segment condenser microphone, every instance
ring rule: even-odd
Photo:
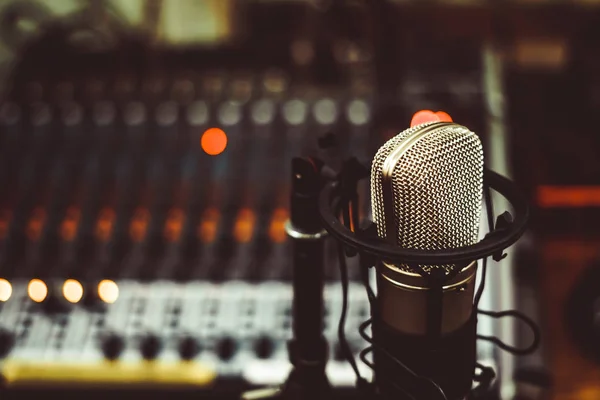
[[[377,301],[373,314],[373,339],[385,352],[374,349],[375,380],[382,393],[398,399],[394,388],[402,386],[416,393],[431,393],[419,398],[456,400],[466,398],[471,388],[476,360],[476,313],[473,309],[473,301],[477,260],[459,264],[450,262],[433,265],[419,265],[380,261],[377,266]],[[407,249],[426,250],[458,249],[478,242],[483,190],[483,150],[478,136],[463,126],[450,122],[429,122],[412,127],[400,133],[385,143],[377,152],[371,167],[371,192],[372,214],[378,236],[389,244]],[[398,369],[398,361],[405,367]]]

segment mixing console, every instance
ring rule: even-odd
[[[47,385],[139,383],[202,387],[221,379],[236,379],[247,385],[275,384],[284,381],[290,368],[286,344],[291,331],[291,244],[286,233],[291,157],[317,155],[336,168],[348,154],[368,162],[378,145],[406,125],[413,110],[399,104],[392,116],[375,125],[376,105],[366,88],[325,91],[305,85],[295,88],[282,72],[269,71],[259,76],[207,74],[191,79],[144,79],[140,81],[87,79],[81,82],[40,83],[30,79],[17,84],[0,108],[1,137],[0,214],[0,345],[3,377],[10,386]],[[326,246],[326,336],[331,346],[330,379],[334,385],[353,386],[355,378],[338,345],[337,326],[342,300],[334,242]],[[365,346],[356,329],[370,315],[355,259],[349,259],[351,308],[347,323],[348,340],[356,355]],[[333,147],[319,147],[319,138],[334,132]],[[363,201],[362,216],[369,214],[369,201]],[[363,376],[370,376],[363,364]]]
[[[185,105],[169,100],[152,104],[133,99],[120,104],[114,101],[100,101],[88,104],[71,100],[54,106],[42,101],[23,104],[5,103],[2,108],[3,137],[2,200],[2,275],[7,278],[20,277],[95,279],[208,279],[212,280],[245,279],[289,279],[284,228],[287,212],[289,161],[293,155],[318,153],[317,140],[320,133],[341,128],[350,133],[341,144],[365,152],[371,106],[367,98],[350,98],[345,101],[317,97],[311,102],[297,98],[286,100],[263,98],[247,102],[194,100]],[[215,132],[227,147],[218,155],[214,151]]]
[[[153,85],[144,83],[137,92],[122,81],[111,87],[97,80],[84,85],[64,82],[54,86],[27,81],[1,106],[0,231],[0,349],[3,377],[9,386],[130,383],[206,387],[216,379],[233,378],[251,385],[282,383],[290,368],[286,344],[291,332],[291,253],[286,231],[291,158],[296,155],[316,154],[337,164],[348,153],[367,159],[373,105],[368,95],[321,96],[316,93],[288,94],[283,75],[267,73],[259,93],[249,97],[253,82],[210,76],[198,82],[176,80],[160,99],[151,96]],[[336,340],[341,298],[339,284],[331,283],[327,286],[326,335],[332,347],[328,372],[334,385],[352,386],[353,375]],[[357,282],[351,289],[352,306],[347,325],[349,340],[356,353],[365,346],[356,328],[369,314],[363,290]],[[326,132],[339,132],[335,150],[318,148],[318,138]],[[338,278],[334,250],[329,247],[326,277],[331,282]],[[228,87],[236,93],[227,99],[210,91],[227,91]],[[359,271],[351,259],[351,274],[355,280]]]
[[[407,127],[415,111],[444,111],[480,136],[488,167],[515,180],[533,205],[531,229],[522,260],[510,251],[501,266],[490,267],[481,308],[524,310],[544,325],[544,353],[518,360],[483,341],[478,341],[479,361],[495,366],[499,398],[528,398],[529,382],[518,382],[519,372],[550,367],[556,380],[556,398],[597,398],[598,366],[575,353],[591,346],[592,297],[583,299],[587,339],[569,339],[569,303],[588,258],[596,260],[600,166],[594,153],[600,143],[593,133],[598,99],[596,42],[599,13],[592,7],[565,7],[559,4],[496,7],[477,2],[433,2],[279,1],[81,2],[81,13],[50,2],[8,0],[0,8],[0,78],[7,71],[0,104],[0,398],[49,387],[73,395],[77,385],[126,392],[124,399],[174,386],[218,397],[223,389],[233,399],[243,390],[284,382],[290,370],[287,342],[292,332],[292,243],[287,234],[293,156],[316,156],[336,170],[352,155],[368,165],[382,143]],[[325,245],[325,336],[330,345],[327,375],[337,389],[355,386],[355,375],[343,356],[337,333],[342,301],[336,244],[330,239]],[[365,345],[356,328],[370,316],[356,258],[348,259],[350,301],[345,333],[355,357]],[[518,345],[530,340],[513,322],[482,317],[478,322],[479,333]],[[361,219],[370,215],[368,182],[360,182]],[[555,267],[537,277],[529,252]],[[370,377],[370,370],[358,362],[363,377]],[[596,238],[579,243],[582,233]]]
[[[111,387],[123,384],[149,386],[216,387],[239,394],[239,388],[229,388],[232,380],[249,387],[283,383],[290,369],[287,342],[291,335],[292,261],[291,244],[285,230],[289,205],[292,157],[316,155],[336,170],[351,155],[368,164],[381,144],[407,126],[413,113],[423,108],[446,111],[457,121],[474,129],[485,139],[479,48],[460,41],[461,54],[472,52],[456,69],[424,69],[422,65],[405,65],[395,71],[388,87],[379,94],[370,59],[361,46],[341,46],[334,58],[323,56],[319,47],[313,65],[298,62],[303,47],[292,41],[292,56],[265,44],[249,52],[224,48],[185,52],[150,49],[127,36],[116,49],[91,54],[74,49],[50,34],[25,50],[10,80],[10,89],[0,104],[0,373],[9,388],[48,386],[72,389],[75,384]],[[329,380],[337,387],[354,387],[355,377],[336,338],[342,300],[335,243],[326,242],[325,261],[326,294],[325,335],[330,345]],[[356,259],[349,259],[350,309],[346,323],[347,337],[355,356],[365,347],[357,328],[370,315]],[[362,182],[360,218],[369,215],[368,182]],[[371,372],[361,363],[362,376],[369,377]]]
[[[44,384],[48,385],[67,384],[134,383],[208,386],[215,378],[242,377],[250,384],[277,384],[285,380],[289,369],[286,341],[291,336],[291,286],[278,282],[257,284],[235,281],[221,284],[193,281],[184,284],[162,281],[147,284],[131,281],[122,281],[109,288],[100,286],[100,298],[74,305],[63,300],[50,307],[50,296],[37,304],[30,297],[38,299],[31,284],[15,282],[12,297],[3,307],[0,316],[2,323],[0,347],[4,356],[3,373],[9,385]],[[331,345],[331,361],[328,372],[333,384],[348,386],[353,384],[354,376],[337,345],[337,327],[341,306],[340,287],[332,283],[326,289],[325,334]],[[348,340],[356,353],[366,346],[358,334],[358,324],[368,317],[368,304],[362,285],[356,284],[349,289],[353,300],[348,316]]]

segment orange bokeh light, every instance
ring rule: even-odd
[[[285,241],[287,237],[287,234],[285,230],[285,224],[288,219],[288,211],[284,208],[277,208],[273,213],[269,229],[269,235],[272,241],[276,243],[281,243]]]
[[[208,128],[202,135],[201,140],[201,144],[202,150],[206,153],[210,155],[217,155],[223,152],[227,145],[227,135],[222,129],[218,128]]]
[[[164,236],[169,242],[173,242],[178,241],[181,235],[185,218],[185,214],[181,209],[177,208],[172,208],[169,212],[164,227],[163,232]]]
[[[0,279],[0,302],[5,302],[9,300],[12,294],[12,286],[8,280],[4,279]]]
[[[540,207],[544,208],[565,207],[569,208],[582,207],[600,207],[600,186],[550,186],[542,185],[537,188],[537,202]]]
[[[28,285],[27,291],[30,298],[35,302],[39,303],[45,300],[48,294],[48,289],[46,284],[42,280],[38,279],[32,279]]]
[[[242,243],[246,243],[250,241],[253,235],[255,226],[256,218],[255,213],[251,209],[247,208],[243,208],[239,211],[234,227],[234,237],[237,241]]]
[[[101,281],[98,285],[98,295],[101,300],[106,303],[110,304],[115,303],[119,296],[119,290],[118,286],[114,281],[105,279]]]
[[[412,118],[410,123],[410,127],[413,127],[422,124],[430,122],[453,122],[452,118],[447,112],[441,111],[434,112],[430,110],[420,110],[415,113]]]
[[[72,279],[67,279],[64,283],[62,289],[64,298],[71,303],[78,303],[82,299],[84,292],[83,286],[79,281]]]
[[[443,111],[438,111],[434,114],[436,114],[441,122],[453,122],[453,121],[450,115],[447,113]]]
[[[218,223],[220,219],[220,215],[219,211],[215,208],[208,208],[204,213],[200,224],[198,228],[198,235],[203,243],[208,243],[213,242],[215,238],[217,233]]]

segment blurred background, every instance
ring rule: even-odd
[[[495,367],[499,375],[491,399],[600,399],[600,137],[596,124],[600,116],[600,3],[595,1],[227,0],[4,0],[0,2],[0,344],[1,396],[23,397],[42,393],[81,393],[91,388],[125,398],[135,395],[237,398],[244,389],[283,382],[289,369],[286,346],[291,324],[291,257],[284,226],[287,221],[291,156],[316,155],[336,167],[349,155],[368,163],[384,141],[408,126],[412,115],[422,109],[446,112],[482,137],[488,167],[514,179],[533,207],[529,230],[504,261],[490,265],[483,309],[518,309],[535,319],[543,330],[542,348],[533,356],[517,358],[481,344],[478,358]],[[325,326],[332,352],[327,372],[340,394],[351,396],[354,379],[337,343],[336,328],[341,302],[335,253],[328,244]],[[367,302],[358,280],[358,265],[353,261],[348,337],[355,353],[365,346],[356,330],[368,316]],[[478,329],[522,346],[532,339],[518,324],[482,319]],[[316,140],[328,132],[336,136],[334,148],[320,149]],[[360,215],[368,218],[370,206],[366,197]],[[508,207],[496,197],[496,212]]]

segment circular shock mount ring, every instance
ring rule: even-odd
[[[513,244],[521,237],[525,230],[529,216],[529,207],[524,197],[517,189],[513,182],[500,174],[485,168],[484,173],[484,186],[493,189],[507,199],[514,209],[514,218],[507,212],[502,213],[497,219],[495,229],[488,233],[485,238],[475,244],[459,248],[438,250],[420,250],[404,248],[393,246],[383,241],[368,237],[352,232],[339,221],[332,206],[334,200],[338,199],[343,195],[343,191],[337,181],[331,181],[324,185],[319,198],[319,208],[324,228],[334,237],[346,246],[364,254],[393,263],[398,263],[432,265],[443,263],[467,263],[474,260],[492,256],[497,260],[502,259],[504,250]],[[493,209],[486,212],[492,213]]]

